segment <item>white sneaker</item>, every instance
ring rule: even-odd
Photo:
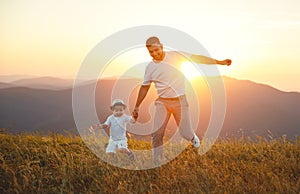
[[[194,147],[196,148],[200,147],[200,143],[201,144],[199,139],[195,134],[193,138],[191,141]]]

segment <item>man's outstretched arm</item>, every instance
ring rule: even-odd
[[[193,61],[192,62],[204,64],[213,65],[217,64],[218,65],[225,65],[229,66],[231,65],[231,61],[230,59],[226,59],[221,61],[208,57],[200,55],[193,55],[189,58]]]
[[[142,85],[139,90],[139,91],[135,107],[133,113],[132,113],[134,118],[137,118],[138,117],[139,107],[142,102],[146,96],[149,90],[150,86],[151,85],[146,86]]]

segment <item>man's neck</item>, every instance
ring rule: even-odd
[[[164,60],[165,56],[165,52],[163,51],[162,57],[158,60],[152,60],[157,63],[158,63]]]

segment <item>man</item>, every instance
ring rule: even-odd
[[[180,70],[181,63],[185,61],[191,61],[195,63],[227,65],[231,65],[231,60],[228,59],[221,61],[200,55],[193,55],[183,52],[169,51],[167,52],[163,50],[163,46],[160,42],[159,38],[155,37],[150,37],[145,43],[150,55],[153,59],[147,66],[145,71],[144,80],[140,88],[133,113],[133,117],[138,117],[139,107],[146,96],[152,82],[154,83],[159,97],[155,102],[156,109],[155,112],[152,137],[152,149],[155,162],[159,162],[162,160],[163,146],[163,138],[165,130],[171,114],[174,116],[177,125],[180,133],[186,140],[191,141],[194,147],[197,148],[200,146],[200,141],[191,126],[188,104],[185,94],[185,78],[183,74]]]

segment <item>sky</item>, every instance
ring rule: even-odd
[[[300,0],[233,0],[221,1],[187,0],[183,1],[169,0],[162,1],[158,0],[146,1],[130,0],[118,1],[114,0],[108,1],[82,1],[48,0],[44,1],[38,0],[0,0],[0,75],[19,75],[51,76],[67,78],[75,77],[82,62],[89,52],[102,40],[114,33],[130,27],[146,25],[159,25],[172,27],[185,32],[199,41],[208,51],[211,57],[218,59],[230,58],[233,62],[231,67],[220,67],[220,71],[224,75],[240,79],[245,79],[270,85],[284,91],[300,91],[300,37]],[[127,55],[132,57],[151,59],[145,49],[141,49]]]

